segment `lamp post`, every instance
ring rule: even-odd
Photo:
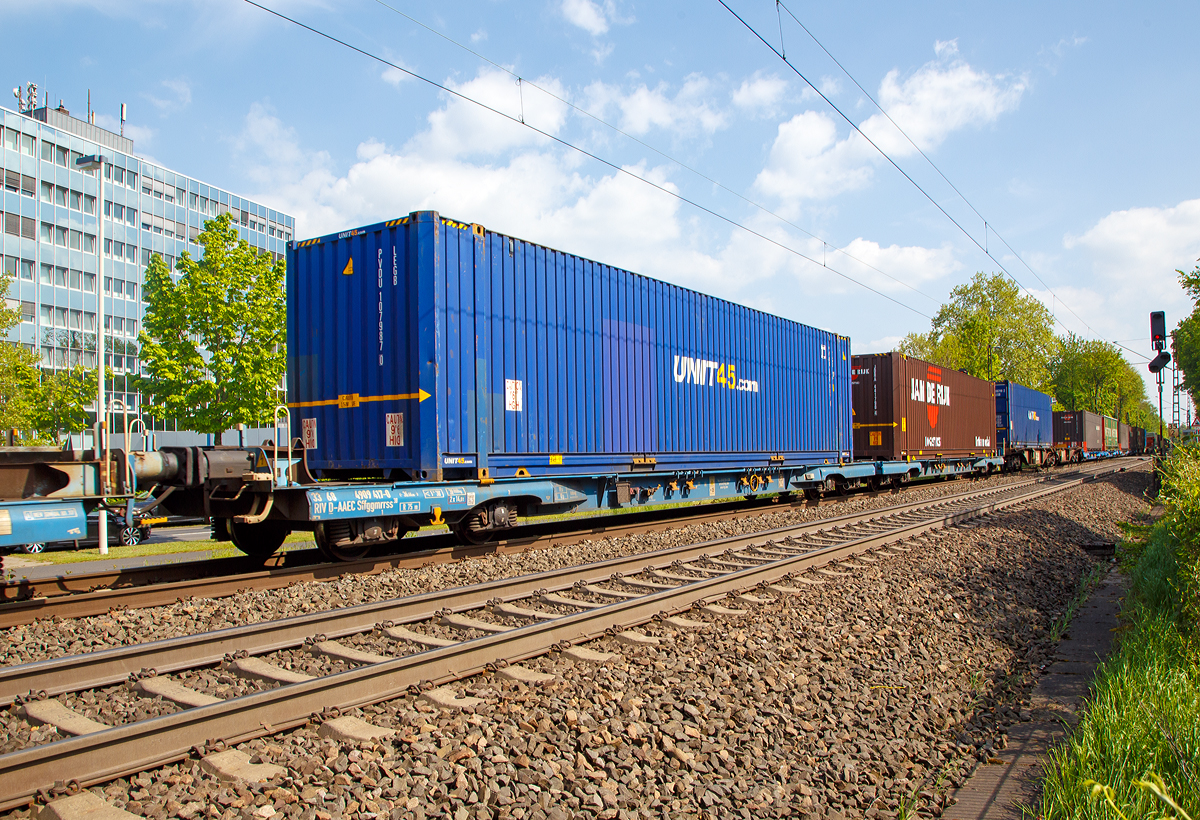
[[[108,555],[107,514],[103,501],[108,491],[108,471],[105,390],[104,322],[105,308],[103,301],[103,233],[104,181],[103,167],[106,159],[103,155],[95,154],[81,157],[76,160],[76,167],[83,171],[96,171],[98,181],[97,214],[97,243],[96,247],[97,265],[96,285],[97,305],[97,324],[96,328],[98,385],[97,392],[96,431],[93,438],[99,469],[101,503],[98,518],[98,546],[100,555]]]

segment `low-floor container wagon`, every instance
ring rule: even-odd
[[[806,488],[824,479],[812,469],[852,462],[849,338],[561,251],[426,212],[295,243],[289,249],[287,286],[288,390],[291,424],[304,445],[307,469],[315,479],[384,481],[399,494],[380,493],[376,538],[419,525],[430,513],[466,534],[508,528],[522,514]],[[369,528],[356,523],[318,537],[318,543],[359,539]]]
[[[855,458],[891,461],[935,462],[992,458],[996,456],[995,392],[993,383],[896,352],[852,356]]]
[[[1055,411],[1054,416],[1054,440],[1059,462],[1077,462],[1104,451],[1104,443],[1103,417],[1089,411]]]
[[[1117,426],[1118,434],[1118,444],[1117,449],[1121,452],[1127,454],[1131,452],[1132,442],[1131,425],[1119,422]]]
[[[1046,394],[1011,381],[1000,381],[995,383],[995,398],[997,445],[1008,469],[1018,469],[1021,465],[1040,466],[1052,460],[1054,450],[1053,399]]]

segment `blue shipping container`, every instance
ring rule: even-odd
[[[1054,439],[1053,420],[1053,399],[1048,395],[1011,381],[1003,381],[995,383],[997,439],[1002,451],[1021,449],[1052,447]]]
[[[305,439],[310,468],[325,476],[439,480],[524,475],[607,474],[646,470],[723,470],[830,463],[851,459],[850,339],[639,275],[422,211],[404,218],[291,244],[288,253],[288,389],[294,435]]]

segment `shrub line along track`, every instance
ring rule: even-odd
[[[29,624],[44,618],[77,618],[103,614],[117,607],[130,609],[173,604],[182,599],[227,597],[248,590],[278,590],[296,583],[330,580],[349,574],[371,575],[402,568],[417,568],[493,555],[508,555],[575,544],[590,540],[673,529],[686,526],[779,513],[818,505],[801,498],[789,502],[780,500],[710,505],[717,509],[620,514],[601,519],[566,522],[571,529],[563,530],[560,523],[523,524],[511,537],[480,545],[462,545],[452,533],[419,538],[428,548],[349,562],[278,565],[292,554],[284,553],[272,556],[265,568],[260,564],[246,572],[254,558],[238,557],[184,562],[0,584],[0,629]],[[875,493],[857,493],[820,500],[820,507],[888,494],[882,491]]]
[[[739,536],[478,585],[196,635],[0,669],[0,703],[12,703],[22,691],[39,687],[38,700],[49,694],[93,688],[153,670],[158,673],[214,664],[224,657],[236,671],[238,658],[309,644],[313,651],[334,655],[346,648],[333,641],[339,636],[432,620],[453,623],[454,613],[491,606],[495,612],[539,620],[476,638],[370,662],[344,671],[10,753],[0,757],[0,809],[21,806],[56,783],[71,780],[85,786],[166,764],[221,741],[230,745],[304,724],[314,715],[381,702],[617,632],[758,587],[764,587],[806,571],[1067,489],[1122,467],[1108,464],[1082,475],[1041,479],[754,534]],[[565,614],[542,611],[541,616],[504,603],[524,598],[553,603],[576,600],[581,611]],[[603,604],[565,597],[574,590],[616,601]],[[654,581],[631,579],[636,573],[647,573]],[[717,606],[714,614],[736,614]],[[775,586],[774,592],[788,595],[789,589]],[[686,580],[678,570],[696,573]]]

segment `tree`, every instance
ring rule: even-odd
[[[1128,423],[1144,417],[1148,407],[1153,425],[1157,427],[1157,415],[1147,399],[1144,382],[1138,370],[1124,359],[1122,354],[1115,345],[1099,340],[1089,340],[1069,332],[1066,337],[1060,341],[1058,351],[1049,364],[1051,386],[1057,401],[1067,410],[1085,410],[1110,416]]]
[[[37,401],[36,391],[38,375],[36,354],[17,343],[5,341],[0,342],[0,430],[25,429],[29,426],[29,417]],[[0,302],[0,340],[6,339],[10,331],[21,322],[20,309],[10,305],[6,299]],[[7,295],[12,283],[12,277],[0,269],[0,293]]]
[[[223,431],[238,423],[252,424],[270,418],[277,390],[285,371],[285,326],[284,261],[273,263],[241,239],[229,214],[207,221],[198,240],[205,252],[198,262],[185,252],[177,261],[177,282],[159,255],[153,255],[146,271],[144,290],[148,303],[139,340],[145,376],[137,382],[146,399],[145,409],[156,418],[176,418],[180,424],[198,432],[215,434],[218,445]]]
[[[1002,273],[988,275],[979,271],[969,283],[958,286],[952,290],[949,303],[943,304],[933,319],[930,331],[924,334],[911,334],[901,343],[901,351],[952,369],[962,370],[974,376],[991,380],[1011,380],[1044,391],[1049,383],[1048,361],[1056,351],[1057,341],[1052,330],[1053,320],[1047,308],[1033,296],[1021,296],[1018,286]]]
[[[96,401],[97,393],[97,375],[95,370],[77,366],[54,374],[43,373],[40,383],[36,387],[37,401],[29,415],[28,426],[40,434],[51,438],[58,444],[61,432],[81,431],[89,427],[92,421],[85,408]]]
[[[1181,321],[1172,333],[1172,347],[1176,366],[1181,371],[1183,378],[1182,386],[1191,396],[1194,404],[1200,400],[1200,266],[1188,273],[1178,270],[1181,285],[1192,299],[1194,304],[1192,313]]]

